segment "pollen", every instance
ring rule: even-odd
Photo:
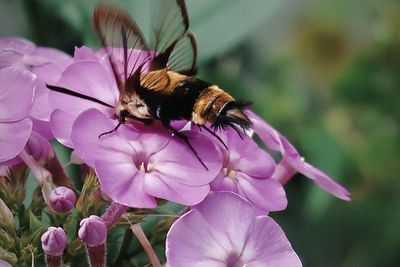
[[[228,168],[224,168],[223,171],[225,175],[226,176],[231,178],[235,178],[236,176],[236,172],[233,170],[229,170]]]
[[[146,173],[150,172],[153,168],[154,165],[151,163],[147,163],[143,162],[139,165],[138,170],[141,172]]]

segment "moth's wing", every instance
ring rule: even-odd
[[[167,69],[172,70],[185,75],[192,76],[196,75],[197,71],[197,56],[198,54],[196,41],[195,37],[192,33],[188,32],[180,39],[176,42],[169,56],[167,64]]]
[[[152,40],[152,48],[157,51],[161,53],[169,48],[175,41],[180,39],[187,31],[189,27],[189,22],[188,15],[186,7],[184,0],[159,0],[154,3],[156,3],[152,22],[153,22],[152,29],[153,33]]]
[[[153,43],[151,47],[157,52],[157,56],[152,60],[151,69],[156,70],[166,68],[183,74],[194,75],[196,71],[197,57],[197,47],[195,38],[193,34],[188,32],[189,24],[187,9],[184,0],[161,0],[156,3],[158,3],[156,12],[154,17],[153,32]]]
[[[150,62],[154,55],[149,50],[141,31],[133,19],[123,10],[114,6],[102,4],[96,7],[93,18],[95,27],[103,47],[107,55],[119,89],[121,97],[127,93],[134,93],[137,82],[140,78],[140,73],[145,64]]]

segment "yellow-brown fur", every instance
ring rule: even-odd
[[[224,105],[229,102],[234,100],[234,98],[214,84],[203,91],[200,95],[195,104],[193,108],[192,119],[193,122],[200,125],[204,125],[207,122],[211,123],[211,124],[215,122],[217,115]]]

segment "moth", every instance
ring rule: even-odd
[[[149,46],[136,22],[122,9],[112,5],[104,4],[99,5],[95,8],[93,18],[95,28],[102,45],[106,52],[119,90],[119,100],[115,108],[116,116],[119,122],[115,128],[99,136],[114,132],[123,124],[133,120],[141,121],[146,124],[150,124],[157,120],[174,135],[182,139],[188,146],[203,166],[207,169],[188,139],[184,134],[171,126],[171,121],[184,119],[189,121],[210,133],[226,146],[214,131],[208,128],[210,125],[213,129],[232,127],[240,136],[253,125],[243,111],[247,104],[236,100],[228,93],[214,84],[195,78],[197,70],[197,57],[198,53],[195,36],[189,30],[189,22],[187,8],[184,0],[163,0],[158,2],[159,13],[154,17],[153,30],[153,44]],[[70,89],[47,85],[49,89],[79,97],[105,105],[109,105],[91,97],[75,92]]]

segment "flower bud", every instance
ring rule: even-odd
[[[62,228],[58,227],[49,227],[47,231],[41,236],[42,247],[44,252],[49,255],[54,256],[58,256],[62,254],[65,248],[67,243],[67,239],[65,231]]]
[[[60,186],[51,191],[50,195],[48,200],[50,205],[53,210],[59,213],[65,213],[69,212],[74,208],[76,201],[76,197],[74,192],[70,189],[66,187]]]
[[[107,237],[107,228],[104,222],[100,217],[93,215],[89,217],[84,219],[80,222],[80,228],[78,232],[78,234],[80,238],[84,243],[90,247],[92,247],[100,245],[104,243]]]
[[[0,267],[12,267],[12,265],[6,261],[5,261],[1,259],[0,260]]]
[[[0,226],[3,226],[10,230],[14,228],[14,217],[11,211],[8,207],[3,201],[4,200],[0,199]]]

